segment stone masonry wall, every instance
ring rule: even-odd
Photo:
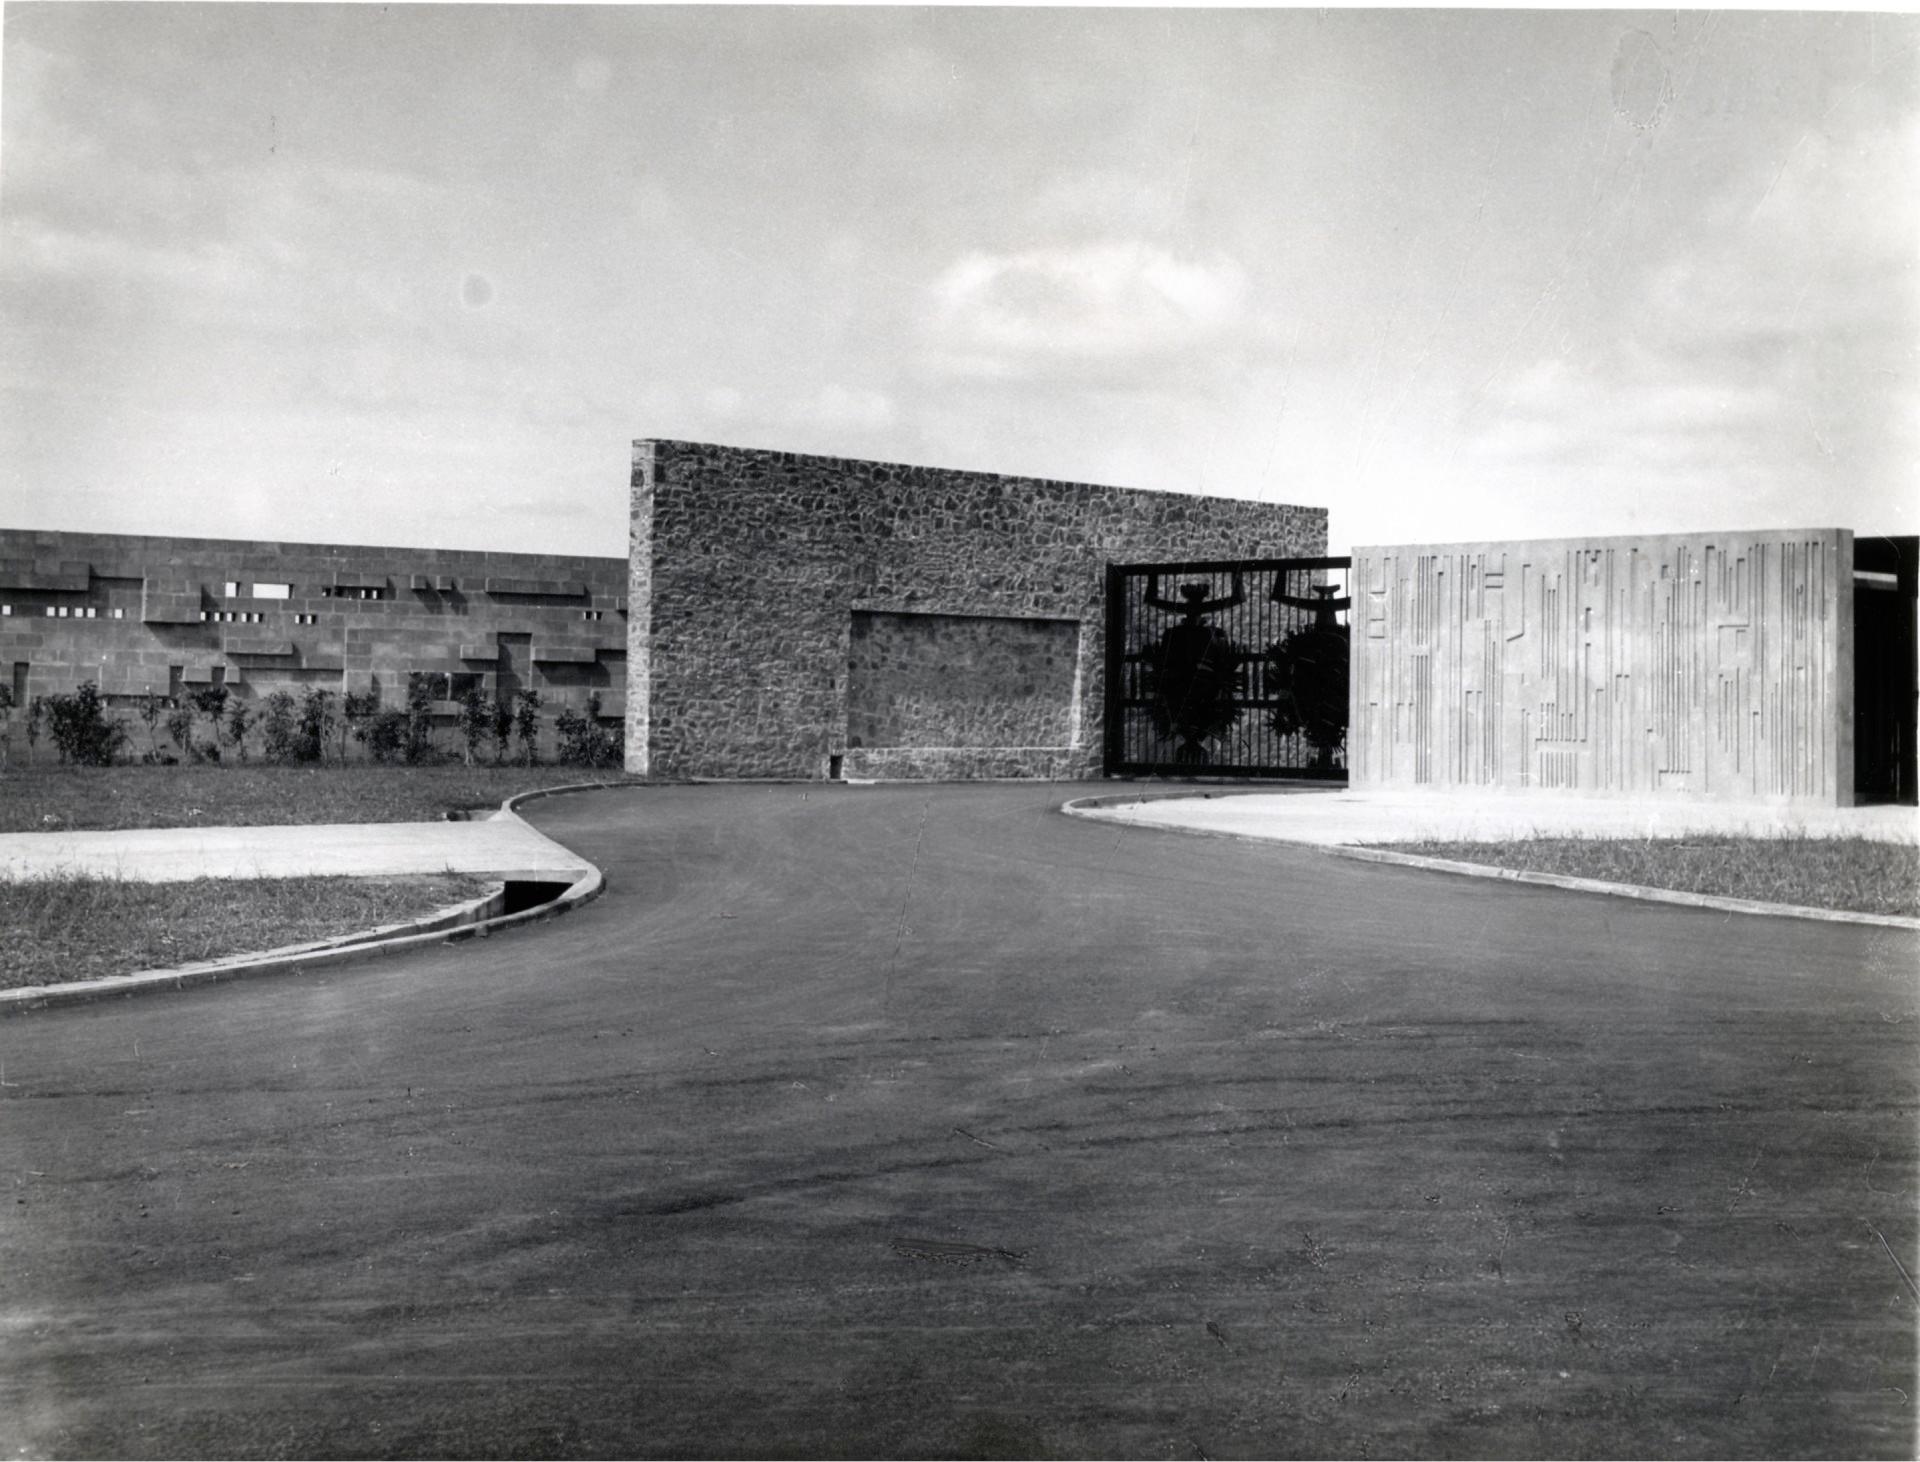
[[[1630,795],[1656,792],[1845,805],[1852,801],[1853,536],[1842,529],[1358,548],[1352,565],[1352,717],[1347,758],[1353,787],[1490,788]]]
[[[386,705],[403,705],[410,671],[477,677],[486,695],[521,687],[539,691],[547,721],[563,706],[584,712],[589,695],[599,691],[603,717],[624,717],[627,564],[624,559],[409,548],[0,530],[0,679],[23,705],[29,696],[68,692],[91,679],[110,700],[172,694],[220,682],[242,698],[319,685],[333,692],[379,690]]]
[[[627,748],[629,770],[663,776],[823,778],[838,757],[848,775],[1087,777],[1100,771],[1100,709],[1104,675],[1104,569],[1109,562],[1324,554],[1325,509],[669,441],[635,443]],[[1054,690],[1067,740],[1057,747],[919,745],[852,749],[848,744],[850,647],[854,611],[898,615],[995,616],[1008,619],[1070,621],[1078,626],[1076,676]],[[1051,714],[1029,704],[1022,715],[1043,723]]]

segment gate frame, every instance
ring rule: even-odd
[[[1122,587],[1128,577],[1144,574],[1209,574],[1279,570],[1283,572],[1351,569],[1353,558],[1349,555],[1289,558],[1225,559],[1107,564],[1105,582],[1105,658],[1101,708],[1103,736],[1102,776],[1110,778],[1173,777],[1181,780],[1212,779],[1241,780],[1295,779],[1344,784],[1349,778],[1349,768],[1282,768],[1239,765],[1213,765],[1177,770],[1166,764],[1125,761],[1125,708],[1126,615]],[[1352,635],[1351,607],[1347,628]],[[1351,691],[1348,722],[1351,729]]]

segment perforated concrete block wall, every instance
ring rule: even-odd
[[[623,617],[627,561],[622,558],[0,529],[0,670],[19,697],[64,693],[91,679],[111,699],[172,694],[222,681],[243,698],[280,690],[379,691],[388,704],[402,704],[411,671],[478,677],[485,694],[525,687],[540,692],[548,720],[560,708],[583,710],[596,691],[606,717],[624,714],[626,634]]]

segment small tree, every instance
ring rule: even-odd
[[[167,733],[182,755],[192,759],[192,730],[195,718],[192,706],[183,700],[170,703],[165,719]]]
[[[149,691],[143,695],[136,709],[138,717],[145,728],[148,739],[148,746],[143,756],[144,760],[155,763],[163,761],[163,754],[159,746],[159,729],[166,719],[173,702],[168,698]]]
[[[10,760],[11,734],[11,722],[16,703],[11,687],[0,686],[0,765]]]
[[[370,689],[362,692],[347,691],[342,698],[342,738],[341,761],[346,760],[345,741],[349,731],[354,740],[364,746],[368,745],[370,724],[380,711],[380,696],[378,691]]]
[[[267,760],[276,763],[287,763],[295,759],[298,736],[297,703],[291,692],[277,689],[266,698],[260,720],[264,754]]]
[[[103,766],[111,764],[126,735],[124,727],[108,718],[96,683],[90,681],[82,683],[73,693],[47,697],[48,730],[62,759],[72,764]]]
[[[45,724],[46,710],[44,697],[36,696],[29,699],[25,724],[25,731],[29,752],[29,764],[33,762],[38,741]]]
[[[513,728],[520,745],[524,765],[531,766],[537,763],[538,714],[542,700],[537,691],[524,689],[516,692],[513,713]]]
[[[412,672],[408,679],[404,758],[409,765],[416,764],[431,759],[434,750],[432,739],[432,706],[439,677],[430,673]]]
[[[331,693],[325,689],[317,686],[309,689],[301,700],[295,748],[296,759],[302,762],[324,763],[327,746],[336,724],[336,714]]]
[[[346,692],[342,699],[342,743],[341,760],[345,760],[345,736],[349,730],[354,740],[364,745],[368,744],[370,724],[380,711],[380,694],[372,689],[361,692]]]
[[[206,719],[208,726],[208,738],[204,746],[196,750],[196,755],[206,760],[217,762],[220,758],[220,735],[221,723],[229,698],[228,688],[223,684],[213,684],[190,693],[189,702],[196,714]]]
[[[495,742],[495,765],[503,764],[508,753],[514,728],[514,715],[511,695],[507,694],[494,701],[490,707],[492,736]]]
[[[460,726],[464,747],[465,764],[470,767],[474,764],[480,744],[486,739],[491,729],[492,717],[490,704],[478,686],[472,686],[460,699]]]
[[[253,723],[253,710],[245,699],[235,696],[230,701],[227,713],[225,735],[227,742],[234,750],[242,764],[248,760],[247,737]]]

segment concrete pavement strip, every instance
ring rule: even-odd
[[[1898,843],[1920,842],[1920,810],[1903,806],[1836,809],[1707,803],[1608,802],[1568,797],[1471,797],[1335,791],[1275,794],[1235,791],[1104,794],[1063,804],[1068,815],[1184,834],[1306,844],[1359,860],[1723,911],[1920,929],[1920,918],[1792,906],[1435,858],[1367,845],[1375,842],[1511,840],[1532,836],[1676,837],[1707,834],[1811,838],[1854,835]]]
[[[512,812],[503,810],[481,821],[142,829],[106,832],[78,831],[0,835],[0,882],[71,875],[150,881],[173,881],[207,877],[232,879],[319,876],[374,876],[452,873],[484,874],[513,879],[557,877],[588,866],[580,858],[538,833]]]
[[[530,827],[512,810],[522,802],[580,788],[567,787],[521,795],[485,819],[461,822],[166,829],[0,835],[0,883],[68,874],[158,881],[325,876],[411,876],[456,873],[488,877],[499,884],[485,895],[408,921],[320,941],[181,966],[56,985],[0,991],[0,1015],[206,983],[248,974],[283,971],[364,958],[428,944],[485,935],[569,912],[604,891],[601,870]],[[564,893],[533,908],[503,913],[508,882],[566,883]]]

